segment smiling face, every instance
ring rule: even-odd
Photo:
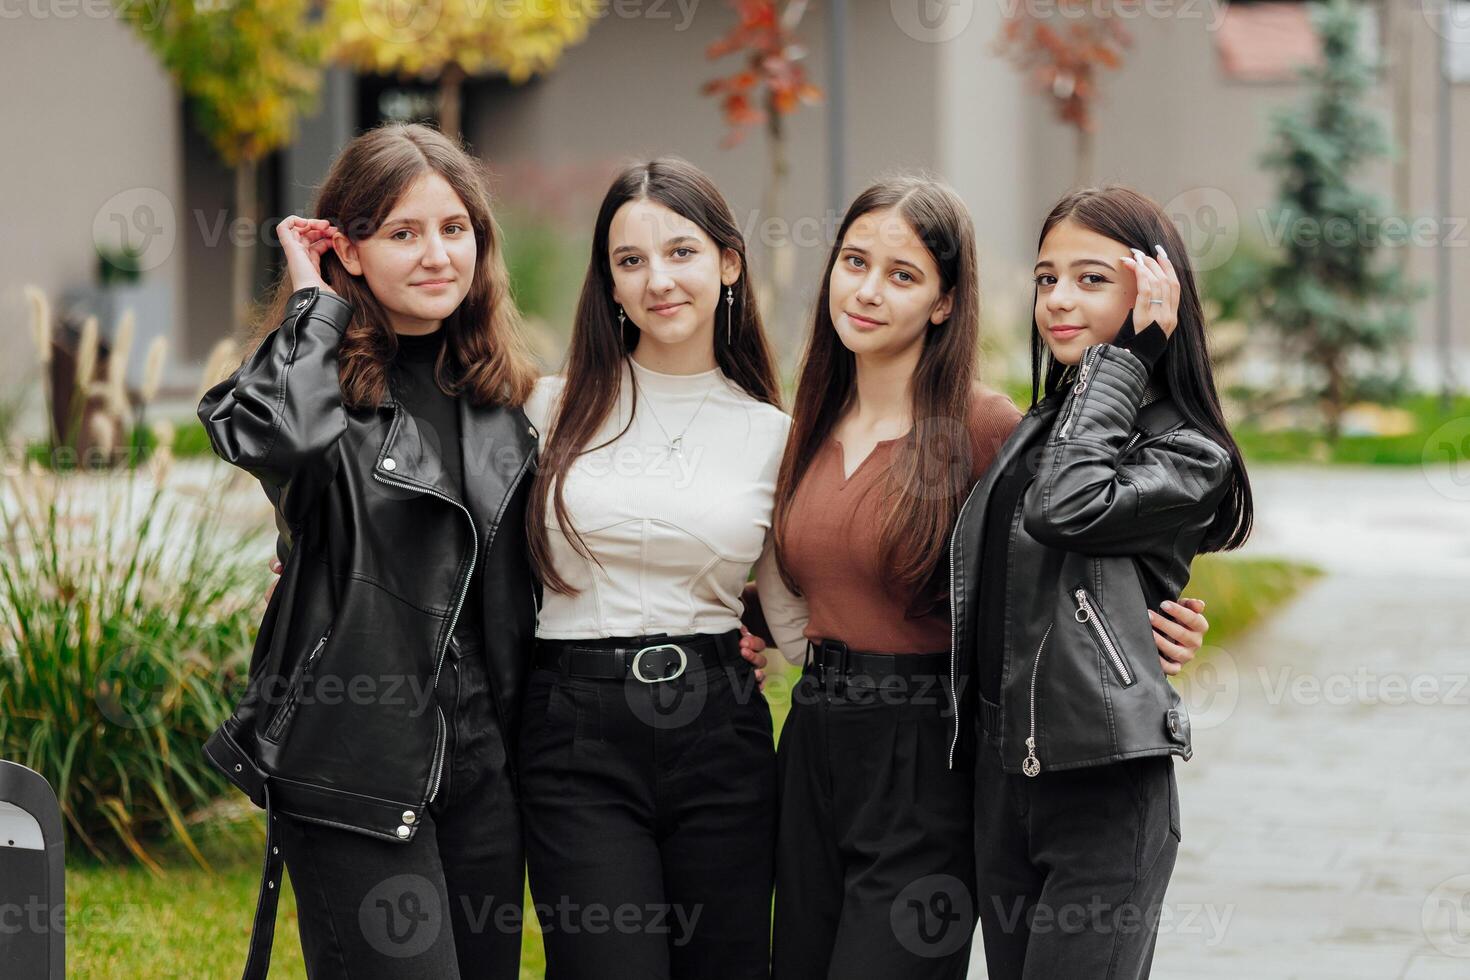
[[[642,338],[660,346],[675,346],[691,343],[712,350],[715,317],[726,286],[734,283],[740,274],[740,262],[734,250],[722,249],[697,223],[650,199],[636,199],[621,205],[611,221],[608,240],[614,300],[642,333]]]
[[[1055,360],[1066,365],[1078,364],[1088,346],[1111,342],[1120,330],[1136,300],[1137,291],[1133,273],[1118,260],[1129,253],[1128,246],[1089,229],[1069,218],[1057,223],[1044,237],[1035,270],[1036,298],[1034,315],[1037,328]]]
[[[371,236],[355,242],[338,233],[333,244],[347,272],[361,276],[386,311],[393,331],[405,334],[426,334],[438,329],[444,319],[456,310],[470,290],[477,261],[477,242],[465,205],[446,179],[431,170],[411,184]]]
[[[929,325],[941,323],[950,315],[952,296],[944,292],[939,269],[932,255],[907,222],[894,208],[862,214],[849,225],[829,276],[828,312],[843,345],[856,355],[895,355],[921,344]]]

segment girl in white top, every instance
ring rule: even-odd
[[[692,373],[665,373],[643,365],[636,354],[622,360],[614,407],[589,441],[595,448],[577,457],[564,480],[564,503],[587,550],[581,551],[553,512],[545,512],[548,553],[556,570],[576,592],[546,590],[538,621],[537,637],[561,639],[624,637],[654,634],[718,634],[741,628],[742,592],[753,565],[768,622],[782,648],[803,649],[806,609],[781,583],[770,536],[774,486],[791,419],[777,407],[753,397],[716,367]],[[565,375],[541,378],[525,409],[534,426],[546,434],[567,388]]]
[[[785,587],[775,563],[771,531],[774,488],[790,420],[779,408],[776,375],[749,283],[743,240],[728,206],[708,177],[682,160],[662,159],[628,168],[616,178],[601,206],[564,376],[542,379],[526,408],[543,441],[527,519],[530,551],[545,590],[519,753],[528,868],[551,978],[766,978],[776,811],[776,769],[769,708],[759,687],[760,650],[741,656],[742,589],[754,568],[769,631],[788,654],[804,646],[805,604]]]

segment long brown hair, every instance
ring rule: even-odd
[[[952,311],[945,321],[927,326],[911,385],[913,427],[899,444],[888,477],[879,535],[881,560],[899,594],[907,596],[909,615],[925,615],[942,599],[947,576],[941,574],[949,536],[969,482],[969,445],[966,425],[976,374],[979,320],[979,290],[974,230],[967,208],[950,187],[921,175],[903,175],[869,186],[851,204],[836,235],[823,275],[811,332],[800,373],[791,431],[776,486],[774,525],[778,561],[788,588],[798,588],[788,569],[785,552],[794,495],[804,475],[855,396],[856,357],[840,340],[830,315],[830,279],[848,229],[862,215],[893,209],[905,220],[938,265],[942,293],[952,294]],[[942,464],[937,480],[933,463],[958,456],[964,465]]]
[[[449,394],[465,393],[476,404],[523,404],[538,375],[524,339],[522,321],[511,293],[498,226],[491,212],[481,168],[465,150],[436,129],[420,124],[392,123],[368,131],[351,140],[336,157],[312,204],[311,216],[326,218],[352,241],[362,241],[375,233],[411,184],[425,173],[437,173],[452,187],[465,206],[477,244],[477,266],[467,296],[443,324],[446,340],[434,370],[439,385]],[[384,309],[361,276],[350,275],[332,249],[321,256],[322,279],[354,308],[338,353],[340,387],[348,407],[378,407],[388,394],[388,369],[399,345]],[[257,325],[256,341],[281,322],[292,287],[284,269]]]
[[[1038,241],[1038,253],[1051,229],[1064,220],[1072,220],[1098,234],[1151,255],[1155,244],[1163,244],[1181,282],[1177,325],[1154,371],[1154,379],[1163,386],[1189,424],[1209,437],[1228,452],[1233,463],[1229,489],[1204,539],[1203,551],[1228,550],[1240,547],[1248,539],[1253,523],[1253,497],[1243,457],[1227,425],[1215,385],[1207,343],[1206,322],[1187,247],[1173,222],[1155,201],[1127,187],[1112,185],[1075,191],[1061,198],[1044,221]],[[1034,320],[1035,296],[1031,335],[1032,403],[1063,388],[1067,366],[1051,358]]]
[[[746,258],[745,242],[728,204],[708,175],[684,160],[666,157],[626,167],[614,180],[602,202],[595,225],[588,268],[576,312],[565,374],[565,391],[577,396],[562,399],[549,435],[544,434],[538,468],[528,507],[528,542],[532,562],[545,587],[568,596],[577,592],[554,568],[546,525],[549,498],[559,524],[579,554],[595,561],[570,519],[563,493],[566,474],[578,456],[609,444],[626,432],[636,411],[637,389],[633,389],[633,407],[626,427],[599,447],[587,445],[615,407],[626,362],[642,334],[630,318],[620,329],[616,314],[609,249],[610,227],[618,210],[627,202],[646,199],[662,205],[699,226],[721,250],[731,249],[739,256],[741,275],[735,285],[729,343],[715,330],[714,357],[722,373],[756,400],[780,407],[780,395],[773,359],[765,337]]]

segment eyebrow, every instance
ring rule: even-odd
[[[699,244],[699,240],[693,236],[684,235],[673,238],[664,244],[666,248],[680,247],[685,244]],[[636,246],[630,245],[623,245],[613,249],[613,255],[618,255],[623,253],[640,251]]]
[[[1075,269],[1084,266],[1093,265],[1100,266],[1116,273],[1115,267],[1105,261],[1097,259],[1083,259],[1072,262],[1070,268]],[[1039,270],[1043,268],[1054,268],[1054,263],[1049,260],[1043,260],[1036,263],[1035,270]]]
[[[904,266],[915,271],[921,275],[924,274],[922,268],[916,264],[900,258],[896,258],[892,260],[893,264]],[[856,245],[843,245],[840,251],[845,252],[851,251],[857,253],[865,258],[869,257],[868,251]]]
[[[417,227],[423,224],[418,219],[409,217],[391,216],[382,223],[384,227],[400,224],[404,224]],[[461,212],[442,219],[444,222],[455,221],[459,221],[463,223],[469,223],[469,216]]]

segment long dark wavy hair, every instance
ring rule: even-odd
[[[557,571],[551,556],[546,520],[549,505],[576,552],[595,562],[569,516],[563,492],[566,475],[578,456],[606,446],[626,432],[637,406],[636,386],[628,425],[605,443],[588,445],[615,407],[627,358],[636,348],[642,333],[629,318],[620,328],[613,293],[610,227],[620,207],[636,200],[652,200],[699,226],[722,252],[730,249],[738,255],[742,275],[734,285],[728,343],[725,330],[714,330],[714,358],[722,373],[756,400],[780,407],[780,393],[774,361],[764,332],[749,271],[744,239],[727,202],[707,174],[680,158],[664,157],[628,166],[617,175],[602,201],[595,225],[588,268],[577,307],[565,373],[565,391],[577,397],[563,397],[549,435],[543,434],[539,465],[528,506],[528,542],[532,562],[545,587],[568,596],[577,592]]]
[[[1075,191],[1060,199],[1044,221],[1038,241],[1038,253],[1049,232],[1062,221],[1071,220],[1100,235],[1152,255],[1155,243],[1163,245],[1178,275],[1180,286],[1178,321],[1152,379],[1166,390],[1188,423],[1227,450],[1233,462],[1230,487],[1202,543],[1205,551],[1231,550],[1245,544],[1253,525],[1253,497],[1241,450],[1228,429],[1215,385],[1208,349],[1206,323],[1188,251],[1174,224],[1155,201],[1129,188],[1113,185]],[[1034,295],[1031,340],[1032,404],[1063,389],[1068,367],[1052,358],[1035,321]]]
[[[895,210],[923,243],[939,268],[941,292],[953,295],[950,315],[940,324],[929,323],[911,384],[913,428],[897,447],[889,473],[879,534],[881,560],[895,589],[906,596],[909,616],[929,613],[945,596],[948,579],[944,562],[949,537],[968,486],[969,467],[952,468],[937,483],[932,472],[935,453],[958,449],[968,461],[968,443],[956,447],[956,434],[965,432],[976,375],[980,309],[974,227],[963,201],[943,183],[921,175],[902,175],[873,184],[858,195],[846,212],[827,260],[799,378],[791,432],[777,481],[774,522],[778,562],[789,589],[798,590],[784,557],[794,497],[800,482],[855,395],[856,358],[838,336],[830,314],[830,279],[848,230],[857,219],[870,213]]]
[[[501,234],[493,217],[481,167],[462,147],[434,128],[419,124],[391,123],[372,129],[351,140],[337,155],[312,204],[311,216],[325,218],[356,243],[374,235],[404,193],[422,174],[437,173],[452,187],[465,206],[477,244],[477,263],[468,294],[444,323],[445,341],[434,370],[439,386],[452,396],[463,393],[476,404],[523,404],[534,386],[537,372],[524,337],[522,320],[513,298],[502,251]],[[348,272],[332,249],[321,255],[321,275],[327,284],[353,306],[353,312],[339,349],[339,379],[344,402],[350,407],[376,407],[384,403],[389,389],[389,368],[399,344],[386,312],[363,279]],[[292,286],[284,270],[264,307],[252,348],[283,319]]]

